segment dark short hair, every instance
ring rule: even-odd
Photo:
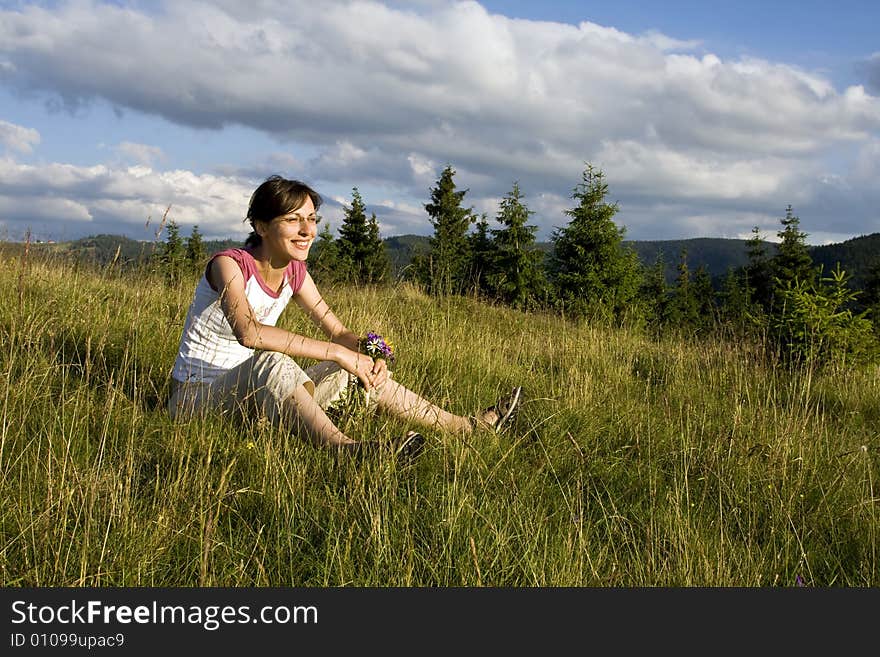
[[[250,198],[246,220],[250,223],[253,230],[244,243],[246,247],[256,247],[261,243],[261,238],[255,229],[255,222],[269,223],[276,217],[288,214],[300,208],[305,202],[307,198],[311,198],[316,211],[322,203],[322,197],[307,184],[297,180],[286,179],[279,175],[272,175],[259,185]]]

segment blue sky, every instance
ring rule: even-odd
[[[880,17],[880,5],[872,0],[854,0],[839,2],[823,0],[740,0],[736,2],[716,2],[671,0],[652,2],[625,0],[609,2],[533,2],[526,0],[482,2],[490,11],[520,18],[578,23],[587,20],[635,34],[656,30],[682,40],[699,39],[706,49],[726,58],[748,54],[813,68],[839,68],[838,74],[849,78],[852,61],[878,49],[877,22]]]
[[[443,166],[452,164],[469,206],[493,219],[501,199],[518,180],[542,240],[567,221],[563,212],[587,161],[603,170],[628,238],[747,237],[753,225],[772,238],[789,203],[812,243],[835,242],[880,230],[880,45],[874,33],[880,21],[880,2],[546,2],[334,1],[325,3],[260,1],[246,5],[232,0],[169,2],[49,2],[0,2],[0,238],[18,239],[29,229],[39,239],[69,239],[108,231],[150,240],[164,210],[186,230],[195,224],[209,237],[243,237],[247,197],[263,177],[275,172],[309,181],[327,198],[322,214],[335,229],[354,185],[376,213],[384,236],[432,231],[422,206]]]

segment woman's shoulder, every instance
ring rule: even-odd
[[[297,293],[304,282],[307,272],[306,262],[297,260],[292,260],[288,265],[286,271],[286,276],[293,294]]]
[[[209,262],[213,261],[217,258],[223,256],[229,257],[238,264],[246,276],[254,271],[256,268],[255,260],[250,251],[245,248],[234,247],[221,250],[213,254],[210,258]]]
[[[234,247],[221,250],[211,255],[205,269],[205,277],[214,289],[214,285],[211,281],[210,273],[212,265],[219,257],[228,257],[236,263],[241,271],[245,281],[256,274],[256,264],[252,254],[247,249],[243,248]]]

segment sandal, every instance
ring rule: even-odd
[[[516,386],[509,394],[499,398],[494,405],[481,412],[479,417],[470,416],[471,423],[474,429],[477,429],[479,425],[485,426],[497,433],[502,431],[510,426],[514,422],[522,400],[523,392],[521,386]],[[496,419],[493,424],[481,419],[481,417],[490,412],[496,414]]]
[[[423,452],[425,443],[425,439],[420,433],[413,431],[408,431],[403,439],[394,441],[395,452],[397,456],[402,462],[407,463],[411,462]]]

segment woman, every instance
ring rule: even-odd
[[[470,418],[451,414],[390,379],[386,358],[374,358],[360,351],[360,339],[336,317],[322,297],[306,268],[306,259],[317,232],[317,211],[323,199],[305,183],[272,176],[262,183],[251,196],[247,217],[253,230],[243,249],[227,249],[212,256],[198,285],[184,325],[178,355],[172,371],[173,386],[168,409],[174,419],[183,419],[212,408],[226,412],[263,413],[271,420],[309,438],[315,444],[359,451],[379,447],[376,441],[355,441],[334,425],[325,410],[358,381],[367,391],[371,406],[426,427],[467,434],[480,429],[501,430],[512,421],[522,396],[519,386],[485,410]],[[277,319],[292,298],[329,339],[317,340],[276,327]],[[397,446],[408,452],[418,451],[424,441],[420,434],[411,430]],[[319,361],[304,371],[293,358]]]

